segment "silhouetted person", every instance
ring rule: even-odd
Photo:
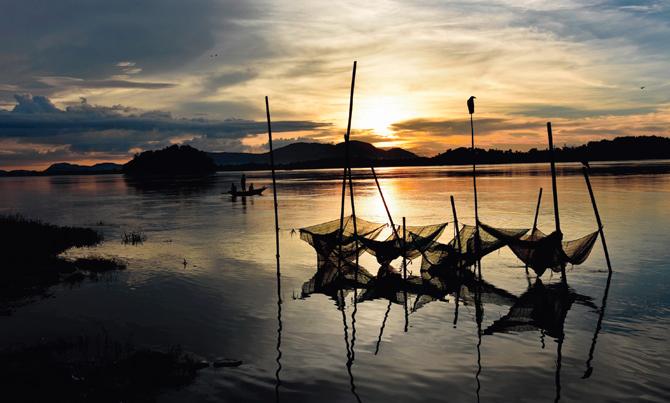
[[[244,174],[242,174],[240,181],[241,187],[241,191],[243,191],[243,193],[246,189],[246,175]]]
[[[470,115],[474,114],[475,108],[474,103],[474,99],[476,99],[476,97],[475,96],[471,96],[467,101],[467,105],[469,113]]]
[[[254,186],[253,183],[251,183],[248,190],[250,191],[248,192],[252,192],[254,190]]]
[[[230,192],[231,194],[235,194],[237,191],[237,189],[234,183],[231,183]]]

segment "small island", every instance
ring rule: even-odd
[[[206,152],[201,151],[187,145],[176,145],[176,144],[160,150],[148,151],[135,155],[133,159],[123,165],[122,171],[125,175],[132,176],[177,175],[206,175],[216,172],[217,166]]]

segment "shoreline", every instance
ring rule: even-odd
[[[186,174],[178,175],[159,174],[145,175],[128,175],[120,171],[92,172],[70,172],[48,173],[37,171],[22,172],[14,174],[10,171],[0,171],[0,178],[37,177],[82,176],[121,175],[129,178],[148,179],[155,177],[182,176],[187,177],[206,176],[210,175],[190,175]],[[603,160],[590,160],[591,167],[597,171],[604,164],[614,168],[618,165],[637,163],[649,166],[655,163],[668,166],[666,171],[670,171],[670,159],[663,159],[651,158],[649,159]],[[383,161],[377,161],[374,168],[435,168],[444,167],[448,168],[471,167],[471,163],[445,164],[415,163],[387,163]],[[275,171],[319,171],[341,169],[341,165],[329,164],[322,166],[306,166],[309,164],[291,164],[276,166]],[[212,174],[232,172],[255,172],[270,171],[270,165],[235,165],[231,166],[220,167]],[[548,164],[550,161],[534,161],[530,162],[490,162],[477,164],[478,171],[490,167],[497,167],[506,165],[515,166]],[[577,164],[581,170],[581,161],[571,160],[557,161],[555,165],[564,167],[569,164]],[[372,164],[352,164],[352,169],[368,169]]]

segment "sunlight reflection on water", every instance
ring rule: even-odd
[[[129,269],[106,281],[52,289],[53,297],[18,308],[12,316],[0,317],[5,332],[0,336],[2,344],[34,341],[45,335],[69,337],[104,330],[118,338],[156,347],[175,344],[208,358],[224,356],[242,359],[245,365],[233,370],[205,370],[192,386],[162,395],[163,401],[266,401],[274,399],[277,330],[272,196],[269,191],[259,198],[233,201],[223,193],[237,177],[237,173],[221,173],[207,180],[141,184],[116,175],[21,178],[0,178],[0,212],[16,212],[59,224],[91,226],[104,232],[107,242],[96,248],[70,251],[69,255],[92,254],[120,256],[128,261]],[[409,314],[407,333],[403,305],[391,304],[379,347],[377,343],[389,301],[378,299],[356,305],[354,361],[348,358],[341,313],[332,299],[318,293],[305,299],[292,299],[316,270],[314,250],[289,231],[339,217],[341,170],[279,172],[283,305],[282,362],[280,397],[284,401],[355,401],[346,364],[349,359],[356,392],[364,402],[470,400],[477,399],[477,344],[476,305],[463,301],[454,327],[455,296],[430,303]],[[599,242],[586,264],[568,269],[568,280],[575,293],[590,297],[590,304],[573,302],[565,320],[560,381],[562,401],[643,399],[664,402],[670,395],[667,376],[670,366],[666,343],[670,319],[670,296],[667,290],[670,235],[670,219],[666,212],[670,186],[669,164],[657,162],[653,173],[642,175],[596,165],[592,182],[603,220],[615,271],[589,379],[583,379],[607,274]],[[534,401],[555,399],[557,339],[535,330],[482,336],[479,401]],[[378,168],[380,181],[396,224],[405,216],[409,226],[452,221],[449,194],[455,196],[460,222],[473,224],[471,184],[468,168]],[[480,167],[480,215],[485,223],[498,226],[531,227],[539,186],[545,190],[538,226],[550,233],[554,222],[547,165]],[[564,165],[558,180],[561,221],[566,239],[574,239],[597,228],[582,176],[574,166]],[[488,255],[481,264],[485,281],[518,297],[528,287],[523,267],[507,249]],[[357,213],[364,218],[385,223],[386,214],[368,170],[354,170]],[[508,313],[510,304],[484,303],[482,330]],[[149,239],[141,246],[121,245],[121,233],[128,230],[142,230]],[[269,184],[268,172],[250,172],[247,179],[257,187]],[[345,299],[347,331],[351,340],[353,308],[351,292]],[[360,264],[376,273],[375,259],[365,255]],[[555,283],[559,277],[543,276],[545,287]],[[445,242],[454,234],[450,223],[441,240]],[[417,274],[419,261],[408,267]]]

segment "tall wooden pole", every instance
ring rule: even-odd
[[[595,198],[590,181],[589,176],[588,170],[589,166],[588,163],[584,163],[583,172],[592,204],[594,212],[597,222],[601,240],[609,272],[611,273],[612,269],[609,255],[604,234],[603,227],[597,206]]]
[[[556,180],[555,156],[554,155],[553,139],[551,122],[547,122],[548,141],[549,147],[550,166],[551,170],[552,180],[553,204],[554,209],[555,223],[556,232],[561,233],[560,222],[558,202],[558,198]]]
[[[457,242],[457,243],[459,250],[459,254],[462,253],[462,249],[460,235],[459,233],[460,231],[455,204],[454,198],[453,195],[450,195],[450,199],[452,208],[452,212],[454,220],[455,231],[455,235]]]
[[[278,282],[280,278],[280,258],[278,213],[277,191],[276,184],[276,178],[274,160],[274,156],[272,138],[271,119],[270,115],[269,102],[267,95],[265,98],[267,123],[269,143],[273,190],[274,208],[275,215],[276,249],[277,271]]]
[[[282,368],[281,363],[282,352],[281,351],[281,338],[283,326],[281,317],[282,311],[281,284],[280,255],[279,230],[278,217],[278,208],[277,193],[272,136],[271,120],[268,97],[266,95],[265,99],[268,134],[270,154],[270,158],[272,177],[274,207],[276,252],[276,277],[277,299],[277,317],[278,321],[276,350],[277,354],[276,360],[277,364],[277,369],[275,373],[276,382],[275,387],[276,401],[279,402],[279,389],[281,384],[280,373]]]
[[[345,137],[345,152],[346,166],[348,170],[349,180],[349,190],[351,206],[353,224],[355,248],[356,252],[356,280],[357,282],[358,268],[358,245],[359,245],[357,228],[355,208],[353,183],[349,147],[349,142],[351,127],[355,82],[357,61],[353,61],[353,66],[351,86],[347,130]]]
[[[468,105],[470,117],[471,135],[472,166],[473,168],[473,184],[474,202],[475,224],[475,232],[474,247],[475,257],[479,258],[480,242],[478,210],[478,199],[476,181],[476,153],[474,137],[474,124],[473,120],[474,108],[474,96],[469,101]],[[481,280],[481,265],[478,261],[479,264],[475,264],[475,268],[478,269],[478,275]],[[471,101],[473,105],[469,105]]]
[[[406,217],[402,217],[402,229],[403,227],[402,233],[403,237],[402,240],[402,247],[403,269],[403,278],[406,286],[407,274],[406,249]],[[404,299],[405,321],[405,326],[404,331],[407,332],[408,330],[408,321],[409,323],[408,314],[408,300],[407,302],[408,295],[406,289],[404,291]]]
[[[542,196],[543,189],[541,188],[540,187],[539,191],[537,203],[536,208],[533,225],[531,234],[537,229],[537,225]]]
[[[533,225],[531,232],[531,236],[534,234],[537,228],[537,224],[538,220],[540,207],[541,205],[541,201],[543,189],[540,186],[538,197],[535,213]],[[525,267],[526,276],[529,288],[531,285],[528,268],[528,264],[526,264]]]
[[[406,267],[407,269],[406,258],[406,219],[404,216],[402,219],[403,226],[402,227],[402,236],[403,234],[402,242],[402,246],[403,268],[403,277],[405,281],[407,278],[407,272]]]
[[[358,249],[357,230],[354,206],[354,199],[349,156],[349,140],[351,125],[353,105],[353,100],[355,81],[356,67],[357,63],[354,60],[350,93],[349,112],[348,118],[347,131],[344,137],[345,143],[345,155],[344,174],[342,186],[341,208],[338,250],[338,273],[341,269],[342,251],[342,246],[344,226],[344,204],[346,189],[347,178],[348,176],[350,187],[351,197],[352,215],[354,231],[354,235],[356,240],[356,249]]]
[[[559,240],[562,240],[562,234],[560,224],[556,178],[555,158],[554,153],[552,130],[551,122],[547,122],[548,142],[549,146],[550,166],[551,167],[552,183],[553,203],[555,220],[556,232],[559,236]],[[565,266],[563,263],[561,266],[561,278],[563,283],[567,285],[567,280],[565,270]]]
[[[450,195],[451,206],[452,208],[452,213],[454,221],[455,233],[456,241],[458,248],[458,256],[462,253],[462,249],[460,236],[459,232],[460,230],[458,222],[457,213],[455,205],[455,201],[453,195]],[[458,312],[461,286],[460,281],[457,283],[457,287],[455,299],[455,308],[453,325],[456,327],[458,319]],[[460,270],[460,257],[458,257],[457,269],[459,269],[457,272],[457,276],[460,278],[461,273]]]
[[[395,226],[383,193],[375,171],[374,167],[370,167],[377,187],[381,197],[390,223],[394,234],[396,238],[396,239],[400,239],[397,229]]]
[[[471,138],[472,160],[473,181],[474,203],[475,220],[476,230],[476,253],[478,253],[479,231],[478,206],[478,199],[476,181],[476,154],[474,137],[474,133],[473,114],[470,114]]]
[[[342,248],[343,236],[344,222],[345,200],[346,189],[347,177],[347,170],[346,165],[343,171],[343,176],[341,194],[341,199],[340,222],[340,228],[338,236],[338,263],[337,265],[338,275],[341,275],[342,255]]]

